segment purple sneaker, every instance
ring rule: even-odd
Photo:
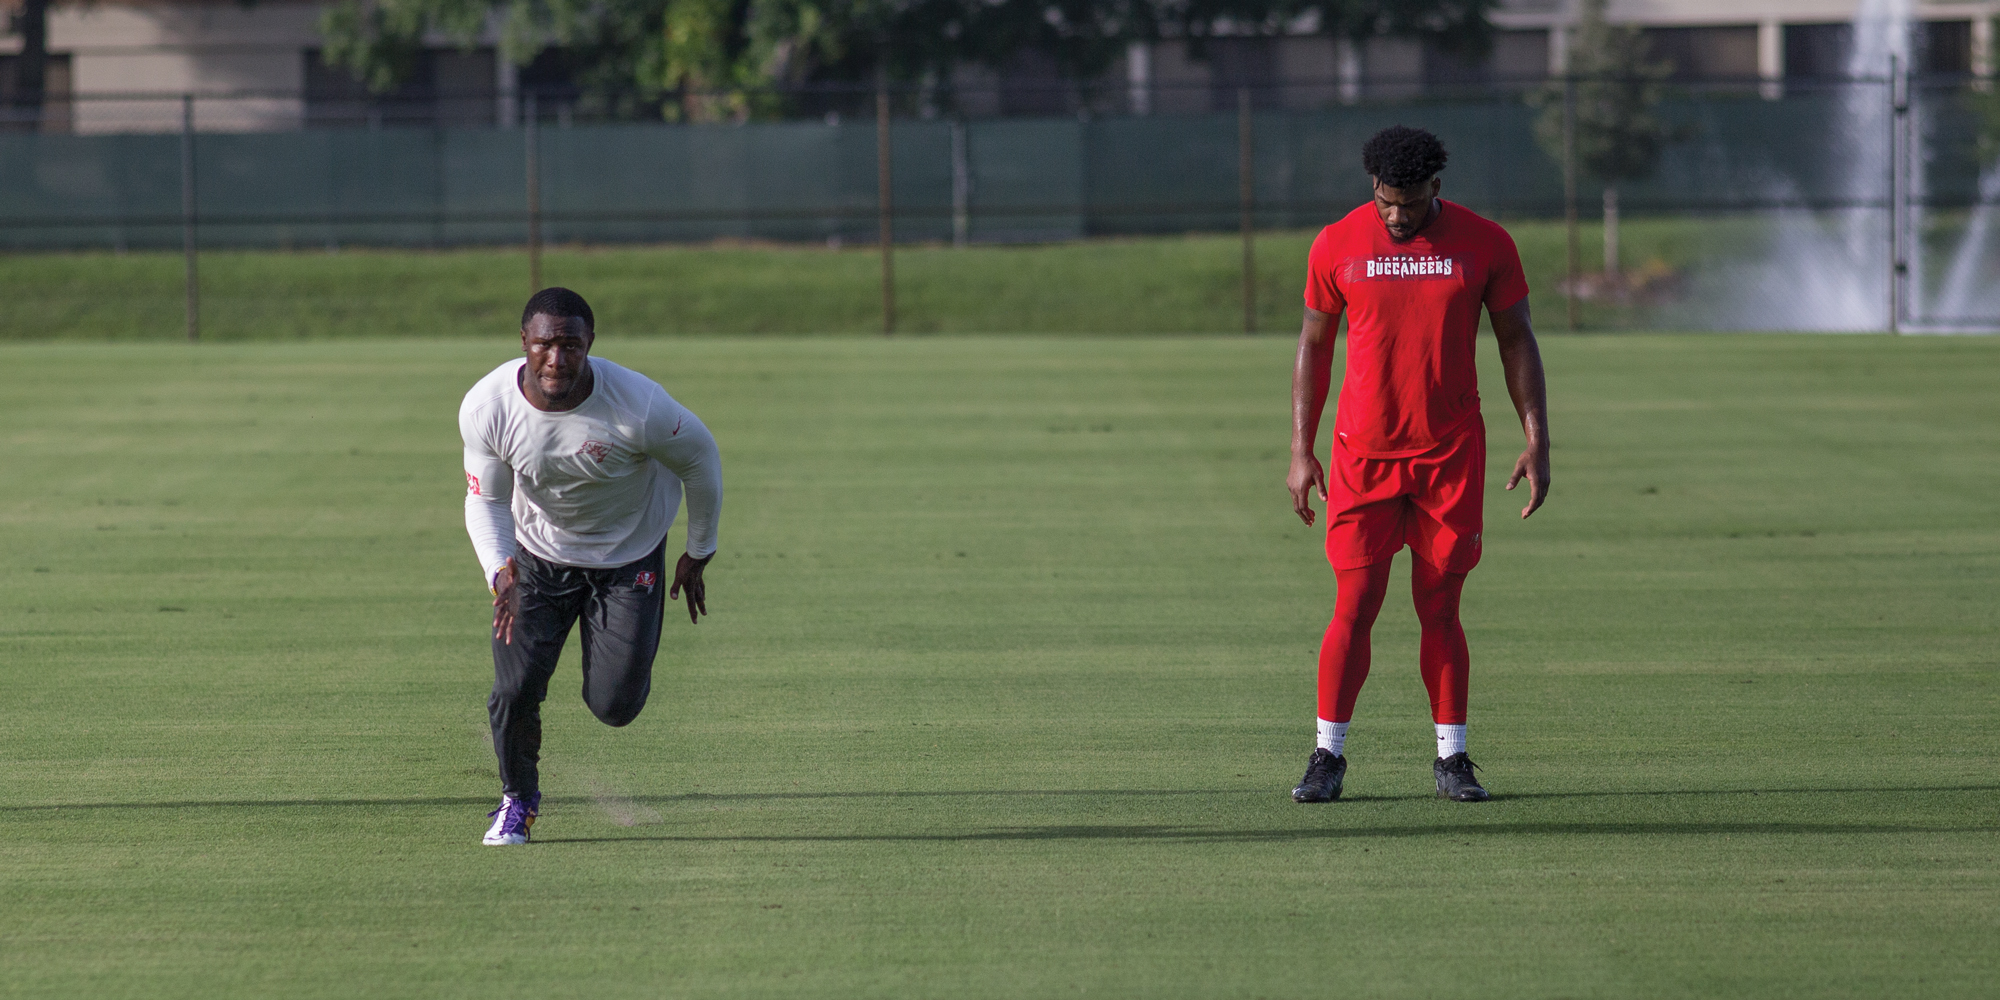
[[[506,794],[499,807],[487,815],[495,820],[481,841],[486,845],[517,845],[529,843],[530,830],[537,816],[541,794],[537,792],[525,800]]]

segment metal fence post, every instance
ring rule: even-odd
[[[180,154],[184,265],[185,328],[188,342],[197,342],[199,338],[199,294],[196,241],[196,165],[194,143],[194,103],[192,94],[183,94]]]
[[[1254,253],[1254,189],[1253,124],[1251,92],[1247,86],[1238,89],[1239,201],[1241,248],[1243,331],[1246,335],[1256,333],[1256,307]]]
[[[1921,98],[1916,89],[1921,86],[1917,68],[1907,65],[1902,70],[1903,97],[1901,113],[1904,158],[1902,162],[1904,199],[1901,212],[1903,235],[1902,263],[1898,267],[1901,281],[1899,325],[1922,324],[1922,282],[1913,280],[1913,274],[1920,274],[1922,246],[1921,226],[1923,153],[1917,130],[1919,125],[1916,104]]]
[[[1562,131],[1562,159],[1566,244],[1566,309],[1568,330],[1573,333],[1579,329],[1578,291],[1580,260],[1580,241],[1578,227],[1576,154],[1576,89],[1574,77],[1566,74],[1564,78]]]
[[[893,334],[895,327],[895,303],[893,265],[893,221],[890,125],[889,121],[890,103],[886,73],[879,75],[876,96],[876,120],[878,171],[878,235],[881,263],[881,288],[883,331],[885,336]]]
[[[432,250],[441,247],[445,241],[447,215],[446,144],[445,130],[442,123],[434,122],[431,130],[432,144],[431,150],[432,210],[431,243]]]
[[[970,178],[967,127],[963,118],[954,118],[951,123],[952,208],[953,246],[963,248],[969,242],[969,212]]]
[[[1905,154],[1905,129],[1909,114],[1909,89],[1897,56],[1891,53],[1887,86],[1891,114],[1888,154],[1888,225],[1890,244],[1889,301],[1888,331],[1893,335],[1900,333],[1902,316],[1906,306],[1908,265],[1904,234],[1906,189],[1910,183],[1910,173],[1900,161]]]
[[[541,244],[541,188],[539,174],[538,109],[537,95],[531,91],[526,98],[524,128],[528,242],[531,294],[542,289]]]

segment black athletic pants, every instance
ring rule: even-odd
[[[661,633],[665,593],[669,582],[664,572],[664,541],[645,557],[613,569],[586,569],[547,562],[522,549],[517,552],[512,643],[494,638],[495,681],[488,704],[492,735],[505,793],[523,797],[537,793],[541,722],[539,709],[572,625],[582,619],[582,696],[598,720],[615,727],[627,725],[640,714],[649,694],[651,671]]]

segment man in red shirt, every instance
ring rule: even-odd
[[[1299,803],[1337,800],[1347,768],[1344,740],[1370,661],[1369,633],[1386,594],[1391,558],[1407,544],[1413,551],[1412,590],[1421,628],[1420,663],[1437,731],[1437,796],[1460,801],[1487,800],[1464,748],[1469,658],[1458,611],[1463,582],[1480,558],[1486,434],[1479,407],[1475,354],[1480,308],[1490,313],[1509,392],[1527,439],[1505,488],[1528,479],[1530,494],[1523,519],[1542,505],[1551,482],[1544,373],[1529,318],[1528,290],[1514,243],[1502,227],[1438,196],[1447,153],[1430,132],[1398,126],[1379,131],[1362,148],[1363,165],[1373,180],[1374,199],[1323,230],[1310,249],[1304,318],[1294,372],[1292,455],[1287,483],[1298,517],[1314,524],[1313,493],[1328,507],[1326,552],[1337,578],[1336,608],[1318,657],[1318,745],[1293,796]],[[1344,310],[1350,336],[1328,471],[1315,456],[1315,438],[1330,386],[1335,336]]]

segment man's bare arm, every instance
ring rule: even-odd
[[[1508,391],[1523,427],[1527,445],[1518,459],[1505,488],[1512,491],[1523,477],[1529,480],[1530,499],[1520,514],[1525,520],[1545,502],[1551,483],[1545,373],[1530,320],[1528,301],[1525,297],[1513,307],[1490,314],[1503,365]]]
[[[1315,512],[1310,502],[1312,492],[1323,502],[1327,499],[1326,473],[1315,455],[1316,434],[1330,389],[1332,364],[1339,314],[1319,312],[1308,307],[1304,313],[1294,372],[1292,450],[1287,486],[1294,502],[1295,512],[1307,526],[1314,524]]]

